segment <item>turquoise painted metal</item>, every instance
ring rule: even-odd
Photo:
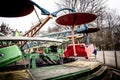
[[[21,59],[22,59],[22,53],[18,46],[16,45],[12,45],[14,46],[3,47],[5,48],[0,48],[0,67],[7,66],[7,65],[15,62]]]
[[[57,13],[64,10],[68,10],[73,12],[77,12],[73,9],[68,8],[64,8],[62,9],[61,9],[50,14],[53,15],[51,16],[57,17]]]
[[[41,14],[44,15],[52,15],[53,17],[57,17],[57,13],[61,12],[59,11],[68,10],[73,12],[77,12],[73,9],[67,8],[63,8],[52,13],[51,13],[47,10],[41,7],[33,1],[31,0],[29,1],[39,9],[41,10]]]

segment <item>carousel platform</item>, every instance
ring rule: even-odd
[[[99,76],[104,73],[107,68],[107,67],[102,65],[102,63],[97,61],[93,59],[86,59],[83,58],[79,59],[73,62],[66,63],[59,65],[54,65],[50,66],[38,67],[37,65],[37,68],[29,68],[25,69],[13,70],[12,69],[8,71],[9,70],[0,71],[0,80],[82,80],[91,79],[96,77]]]
[[[34,80],[54,80],[52,79],[57,80],[76,80],[82,77],[88,76],[88,74],[92,74],[92,73],[97,71],[99,70],[101,65],[103,64],[99,62],[94,61],[96,62],[91,61],[93,62],[89,61],[81,61],[77,60],[77,61],[64,64],[60,65],[51,66],[41,67],[33,69],[29,69],[29,71],[31,75]]]
[[[23,70],[19,70],[11,71],[6,71],[2,72],[4,71],[0,72],[0,80],[33,80],[31,76],[29,74],[29,70],[27,69]]]

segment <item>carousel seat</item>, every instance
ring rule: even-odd
[[[77,56],[80,57],[85,57],[87,60],[94,51],[94,47],[93,44],[91,44],[88,46],[87,46],[83,43],[81,44],[75,44],[76,52]],[[65,51],[64,54],[66,58],[71,57],[69,56],[74,56],[73,47],[73,45],[69,45]]]
[[[19,48],[18,46],[14,45],[12,46],[5,47],[0,49],[0,67],[3,67],[15,62],[21,59],[22,59],[22,53]]]

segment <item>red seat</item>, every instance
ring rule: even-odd
[[[82,57],[84,57],[88,59],[93,52],[94,52],[94,48],[93,44],[90,44],[87,48],[86,46],[83,42],[82,44],[75,44],[76,52],[77,56]],[[73,49],[73,45],[69,45],[65,51],[64,54],[66,58],[71,57],[69,56],[74,56]]]

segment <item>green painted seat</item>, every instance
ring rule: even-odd
[[[0,48],[0,67],[3,67],[10,64],[15,62],[21,59],[22,59],[22,53],[18,46],[16,45],[12,45],[14,46],[3,47],[5,48]]]
[[[45,48],[45,53],[48,54],[49,54],[51,49],[48,47]]]

